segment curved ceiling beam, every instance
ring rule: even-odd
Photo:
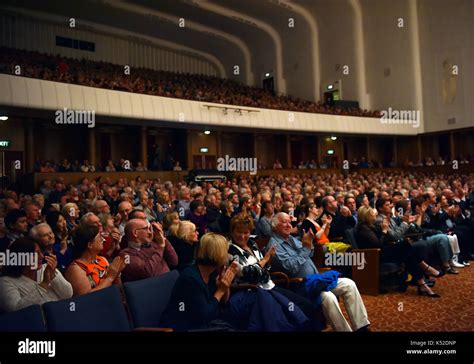
[[[353,9],[354,13],[354,21],[355,47],[355,52],[357,63],[356,67],[357,69],[357,75],[358,91],[360,106],[363,109],[371,109],[371,105],[370,98],[367,92],[366,73],[366,67],[364,45],[363,22],[362,8],[359,0],[349,0],[350,4]]]
[[[276,3],[282,4],[287,8],[292,11],[298,14],[304,18],[308,24],[310,28],[311,46],[311,50],[313,58],[313,72],[314,94],[315,101],[318,101],[320,98],[320,61],[318,25],[316,20],[309,11],[302,6],[298,4],[293,3],[287,0],[277,0]],[[272,3],[276,4],[275,3],[275,0],[268,0]]]
[[[212,54],[179,44],[174,43],[163,39],[149,36],[115,27],[99,24],[81,19],[78,23],[91,29],[103,32],[109,35],[119,35],[125,37],[132,37],[141,39],[153,44],[179,51],[190,53],[191,55],[198,56],[205,59],[213,64],[222,78],[227,78],[227,74],[224,66],[220,60]],[[3,9],[12,11],[32,17],[60,24],[67,24],[69,18],[65,16],[55,15],[35,10],[34,11],[15,7],[4,6],[0,6],[0,9]]]
[[[265,22],[258,19],[223,6],[205,1],[200,1],[192,0],[186,2],[193,5],[235,20],[247,25],[251,25],[264,31],[271,37],[275,45],[276,53],[276,64],[277,86],[278,93],[286,93],[286,83],[283,74],[283,66],[282,43],[280,36],[274,28]]]
[[[218,29],[209,27],[186,19],[186,27],[210,36],[216,37],[218,36],[237,46],[242,52],[244,56],[246,73],[246,83],[253,86],[255,81],[251,66],[251,53],[247,45],[239,38],[231,34],[222,31]],[[102,2],[119,9],[143,15],[151,15],[165,20],[178,25],[179,21],[178,17],[171,15],[143,6],[129,3],[119,0],[102,0]]]

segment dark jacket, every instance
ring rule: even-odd
[[[210,275],[207,285],[202,278],[198,266],[194,264],[183,270],[176,282],[167,306],[162,316],[160,325],[163,327],[170,327],[178,331],[209,328],[212,320],[217,319],[219,312],[219,303],[214,296],[217,289],[216,280],[217,276],[217,272]]]

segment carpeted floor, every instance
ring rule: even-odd
[[[469,267],[459,268],[460,275],[446,275],[438,279],[433,289],[436,293],[440,294],[441,298],[432,298],[417,295],[416,287],[410,286],[405,293],[393,292],[376,296],[363,295],[363,299],[367,309],[372,331],[474,331],[474,260]]]

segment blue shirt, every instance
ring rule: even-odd
[[[272,263],[274,270],[280,270],[286,273],[291,278],[303,278],[309,275],[319,273],[311,258],[314,252],[314,248],[309,249],[303,246],[302,242],[298,239],[290,235],[286,241],[279,235],[274,232],[267,246],[267,249],[274,245],[276,246],[276,253],[273,259]]]

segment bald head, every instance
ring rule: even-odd
[[[151,243],[153,239],[153,232],[151,226],[147,221],[143,219],[139,219],[135,218],[128,221],[125,227],[125,235],[127,238],[128,242],[143,244],[147,243]]]

